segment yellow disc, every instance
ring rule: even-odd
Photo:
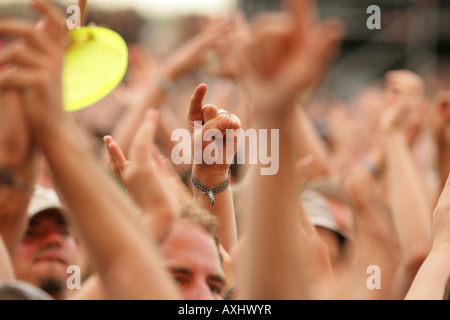
[[[71,44],[66,54],[63,71],[63,86],[64,108],[67,111],[75,111],[89,106],[99,101],[113,91],[122,80],[126,72],[128,64],[128,51],[126,43],[120,35],[109,29],[101,27],[81,27],[83,28],[71,30],[70,34]]]

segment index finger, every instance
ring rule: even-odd
[[[302,38],[304,37],[305,33],[309,32],[312,24],[318,20],[318,15],[315,9],[315,0],[286,0],[285,3],[287,10],[292,16],[294,20],[295,28],[297,34]]]
[[[203,101],[206,94],[207,89],[207,85],[203,83],[198,86],[194,92],[193,96],[191,97],[190,104],[188,111],[188,121],[191,132],[193,131],[193,125],[195,121],[203,121],[202,109],[203,105]]]

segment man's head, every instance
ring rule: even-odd
[[[218,250],[217,225],[217,220],[210,214],[193,203],[190,203],[182,208],[182,217],[176,221],[171,231],[165,240],[161,243],[161,250],[166,266],[170,271],[173,277],[177,283],[184,300],[203,300],[222,299],[225,282],[225,278],[220,255]]]
[[[42,289],[57,299],[63,298],[66,287],[67,271],[68,266],[76,263],[78,250],[77,245],[67,221],[64,215],[64,210],[61,205],[56,194],[53,190],[37,187],[29,206],[28,211],[29,220],[24,237],[15,254],[13,261],[16,277],[20,280],[33,284]]]

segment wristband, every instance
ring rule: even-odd
[[[191,182],[196,189],[203,194],[208,195],[211,201],[211,205],[214,205],[215,201],[215,199],[214,195],[223,191],[227,189],[230,185],[230,176],[231,170],[228,171],[228,176],[226,180],[220,184],[210,189],[192,176]]]
[[[237,286],[232,286],[224,295],[224,300],[235,300],[238,295],[239,295],[239,290],[238,292]]]

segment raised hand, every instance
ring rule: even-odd
[[[238,80],[240,80],[242,73],[239,63],[239,49],[241,45],[249,41],[250,33],[250,29],[243,12],[238,12],[230,17],[230,31],[226,34],[220,37],[220,40],[215,42],[213,45],[214,50],[217,55],[217,60],[213,66],[208,70],[211,75],[218,76]],[[216,18],[210,22],[214,24],[221,23]],[[205,27],[205,28],[209,27],[209,22]]]
[[[394,71],[390,71],[386,73],[386,99],[388,104],[394,104],[403,97],[407,98],[407,103],[409,108],[414,108],[420,103],[424,93],[424,82],[422,78],[418,75],[408,70],[396,70]]]
[[[208,55],[208,51],[220,38],[228,33],[230,29],[229,22],[225,19],[219,19],[221,20],[216,20],[214,24],[210,23],[208,28],[203,28],[196,36],[189,40],[168,56],[162,63],[159,68],[160,75],[170,81],[175,81],[182,76],[191,72],[207,61]]]
[[[263,114],[267,112],[271,115],[279,115],[293,106],[298,93],[303,93],[311,88],[317,83],[329,66],[332,59],[335,55],[343,33],[341,24],[335,20],[320,22],[315,11],[314,1],[310,0],[299,1],[291,0],[287,2],[288,11],[282,14],[268,14],[261,16],[255,20],[251,27],[251,40],[247,43],[241,57],[241,64],[245,81],[252,92],[257,110],[254,116]]]
[[[10,19],[0,20],[0,34],[9,35],[20,37],[22,41],[16,41],[8,45],[0,54],[0,68],[9,65],[16,66],[12,68],[4,68],[0,73],[0,86],[24,90],[23,98],[27,116],[34,139],[38,142],[44,141],[51,133],[54,124],[62,119],[62,91],[61,76],[64,53],[68,43],[68,32],[65,17],[52,5],[48,1],[36,0],[30,0],[31,5],[43,18],[38,24]],[[58,77],[52,76],[58,73]]]
[[[220,110],[215,105],[203,105],[203,101],[208,87],[204,84],[200,84],[195,91],[191,99],[188,115],[188,126],[193,137],[194,155],[194,175],[208,176],[213,178],[218,176],[223,179],[228,174],[228,170],[230,166],[237,149],[238,137],[230,136],[231,131],[240,129],[241,125],[239,118],[234,114],[223,113],[219,114]],[[202,140],[201,151],[202,159],[196,159],[195,155],[199,153],[195,149],[195,141]],[[215,149],[213,159],[204,159],[205,151]],[[214,137],[206,137],[207,133],[216,133]],[[208,155],[213,154],[211,151]]]
[[[206,196],[205,191],[200,191],[197,187],[193,189],[194,198],[199,201],[200,205],[217,217],[220,224],[219,232],[219,240],[228,253],[237,241],[237,233],[232,194],[229,185],[215,193],[213,189],[229,181],[229,170],[232,160],[237,149],[238,137],[228,130],[239,130],[241,125],[239,119],[236,115],[227,113],[219,114],[219,109],[213,105],[207,105],[203,106],[203,100],[206,94],[207,89],[206,85],[200,84],[195,91],[192,97],[188,113],[188,125],[192,136],[194,153],[193,154],[193,161],[192,178],[204,185],[202,186],[210,189]],[[196,146],[196,141],[200,141],[199,146]]]
[[[163,239],[169,232],[173,219],[179,211],[178,198],[186,200],[188,191],[181,189],[174,179],[173,172],[169,171],[168,162],[163,160],[153,142],[158,120],[158,115],[156,111],[150,111],[142,123],[135,136],[130,149],[130,156],[128,161],[123,154],[121,149],[111,136],[106,136],[104,139],[110,158],[111,167],[113,171],[122,182],[126,188],[134,202],[142,209],[144,219],[147,219],[148,225],[153,233],[159,239]]]
[[[416,74],[408,70],[397,70],[386,73],[386,81],[385,98],[386,108],[383,112],[380,121],[380,128],[382,133],[404,132],[411,144],[419,133],[423,119],[423,113],[426,107],[424,96],[424,82],[422,78]]]
[[[443,298],[444,294],[448,294],[446,286],[449,278],[448,265],[450,261],[449,249],[450,239],[450,217],[449,213],[450,205],[450,175],[448,177],[433,214],[433,232],[432,230],[433,240],[432,249],[421,266],[415,277],[413,282],[409,289],[406,299],[417,300],[423,299],[432,300],[439,300]]]

